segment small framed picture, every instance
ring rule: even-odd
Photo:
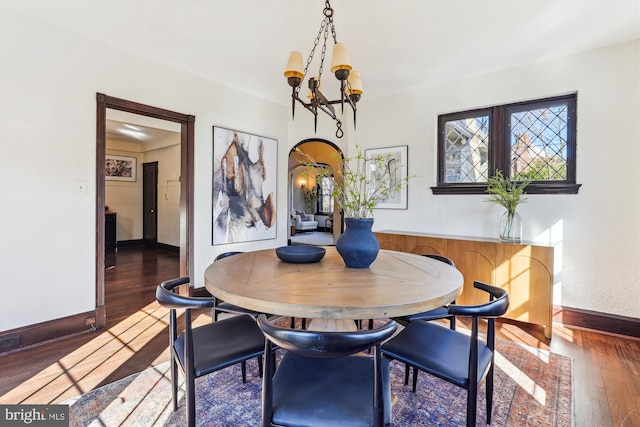
[[[107,154],[105,157],[105,180],[122,181],[128,181],[135,182],[137,177],[137,159],[134,157],[129,157]]]
[[[387,185],[392,188],[402,181],[406,181],[408,173],[408,146],[398,146],[395,147],[372,149],[365,150],[365,157],[371,160],[367,169],[369,176],[370,185],[377,186],[381,180],[389,180]],[[374,209],[407,209],[407,187],[405,184],[401,189],[390,192],[386,199],[380,200]],[[379,157],[382,159],[383,170],[377,170],[376,163],[372,160]]]

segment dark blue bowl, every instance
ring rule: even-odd
[[[284,246],[282,247],[276,248],[276,253],[279,259],[288,263],[314,263],[320,261],[324,256],[326,252],[325,248],[313,246]]]

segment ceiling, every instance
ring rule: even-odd
[[[177,123],[126,112],[111,109],[107,109],[105,129],[107,141],[112,140],[119,141],[121,149],[123,147],[122,143],[132,144],[130,150],[133,151],[139,151],[141,146],[149,149],[158,148],[166,145],[167,142],[173,143],[180,142],[181,125]]]
[[[636,0],[517,0],[333,0],[334,20],[338,40],[347,44],[354,69],[360,71],[364,88],[363,100],[370,99],[450,80],[460,79],[505,68],[523,65],[640,38],[640,1]],[[324,0],[178,0],[150,1],[2,0],[1,6],[121,49],[284,105],[290,103],[290,89],[282,73],[290,50],[300,50],[306,59],[323,20]],[[336,79],[322,78],[327,93],[327,81]],[[317,75],[318,63],[310,69]]]

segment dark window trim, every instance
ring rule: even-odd
[[[333,214],[333,212],[329,212],[321,210],[322,205],[321,200],[321,193],[322,195],[321,187],[320,183],[316,183],[316,189],[318,197],[317,196],[316,205],[316,213],[319,214],[325,214],[323,215]],[[318,165],[323,167],[328,170],[331,171],[331,167],[329,164],[325,163],[318,163]],[[334,173],[330,173],[332,174],[326,175],[332,177],[334,177]]]
[[[568,102],[569,108],[567,158],[567,179],[563,181],[544,182],[540,181],[529,184],[526,189],[526,194],[577,194],[582,184],[576,183],[577,144],[576,140],[577,130],[576,124],[577,118],[577,93],[540,99],[469,110],[438,116],[437,150],[438,174],[437,179],[438,185],[430,188],[434,195],[461,194],[486,194],[487,183],[444,183],[445,177],[445,138],[444,131],[446,122],[474,116],[489,115],[489,135],[490,141],[488,151],[489,172],[500,169],[509,174],[510,166],[510,142],[504,139],[510,134],[508,118],[512,113],[536,108],[536,106],[547,106],[555,101]]]

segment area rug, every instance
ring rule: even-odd
[[[564,356],[499,339],[495,342],[497,347],[492,426],[573,426],[572,376],[572,360]],[[178,410],[174,412],[171,401],[169,362],[159,365],[64,402],[70,405],[70,426],[185,426],[185,401],[181,391]],[[237,365],[196,380],[196,416],[199,426],[232,427],[255,427],[260,425],[261,385],[255,358],[247,366],[247,383],[242,384],[240,370]],[[393,360],[391,364],[392,389],[397,398],[392,415],[392,427],[441,426],[463,426],[466,419],[466,391],[424,373],[419,374],[417,393],[413,393],[410,386],[404,386],[404,365]],[[483,384],[478,397],[478,425],[485,425],[485,401]]]
[[[323,246],[330,246],[334,245],[333,234],[324,232],[299,232],[295,234],[297,235],[291,237],[291,242],[294,244],[318,245]]]

